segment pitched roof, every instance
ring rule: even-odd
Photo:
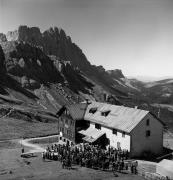
[[[132,108],[121,106],[108,104],[104,103],[96,102],[92,101],[91,104],[88,105],[85,114],[84,119],[92,122],[100,124],[107,127],[112,128],[123,131],[129,133],[133,130],[136,125],[149,113],[149,111]],[[97,108],[97,111],[94,113],[89,113],[89,110],[92,108]],[[107,116],[104,116],[104,113],[101,112],[106,112],[110,111]]]
[[[104,132],[103,132],[100,130],[94,128],[94,129],[89,127],[88,129],[79,131],[79,133],[83,134],[84,135],[86,136],[82,139],[88,142],[94,142],[104,134],[106,133]]]
[[[70,114],[74,120],[80,120],[84,119],[84,116],[87,108],[87,104],[85,103],[81,103],[79,104],[74,104],[67,107],[68,111],[69,109]]]
[[[115,129],[129,133],[135,128],[138,123],[142,121],[145,116],[149,113],[152,115],[154,115],[148,111],[139,109],[122,106],[117,105],[113,105],[99,102],[91,101],[91,103],[90,104],[84,103],[70,105],[70,106],[66,108],[69,110],[70,114],[74,120],[82,120],[82,119],[86,120],[103,125],[104,126],[113,129]],[[162,121],[157,118],[156,116],[152,116],[155,118],[159,121],[164,125]]]

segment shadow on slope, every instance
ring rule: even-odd
[[[34,94],[27,90],[21,87],[20,83],[19,83],[10,76],[8,75],[4,75],[3,78],[0,79],[1,81],[2,92],[3,92],[7,93],[5,94],[8,95],[7,90],[6,92],[5,88],[8,88],[15,91],[19,92],[29,98],[37,100],[35,99],[38,99],[38,97],[34,95]]]
[[[69,86],[69,88],[75,92],[76,93],[78,93],[80,91],[86,94],[89,94],[89,88],[91,91],[94,85],[86,80],[81,74],[81,73],[76,70],[74,70],[70,64],[66,64],[66,67],[62,69],[64,70],[62,71],[68,82]]]
[[[57,70],[50,59],[39,47],[30,45],[30,44],[25,43],[21,42],[5,42],[7,43],[3,43],[3,48],[5,53],[6,59],[5,61],[6,63],[7,72],[13,75],[22,79],[22,77],[26,77],[26,81],[30,80],[34,81],[38,83],[55,82],[62,82],[63,78]]]
[[[0,94],[4,95],[8,95],[8,93],[0,84]]]

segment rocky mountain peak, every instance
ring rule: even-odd
[[[20,41],[28,43],[38,47],[43,50],[44,53],[48,55],[54,55],[65,61],[71,61],[71,62],[74,66],[78,66],[80,68],[85,71],[90,65],[90,64],[80,48],[74,43],[72,42],[70,37],[66,35],[65,31],[63,29],[55,27],[51,27],[47,30],[42,33],[38,27],[30,27],[23,25],[25,26],[19,26],[18,30],[8,32],[6,36],[8,41]]]
[[[114,69],[116,70],[108,70],[107,72],[114,78],[118,78],[118,79],[122,78],[126,78],[125,77],[122,72],[122,70],[118,69]]]
[[[14,31],[8,31],[8,33],[6,35],[7,41],[17,41],[18,39],[18,31],[16,30]]]
[[[36,38],[36,37],[41,35],[40,29],[37,27],[31,27],[23,26],[19,26],[17,30],[13,31],[9,31],[6,36],[8,41],[30,41],[34,39],[32,38]]]
[[[6,35],[2,33],[0,33],[0,43],[8,41],[7,40]]]

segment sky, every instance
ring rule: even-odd
[[[71,36],[73,42],[75,42],[83,51],[87,58],[92,64],[101,65],[107,70],[110,69],[121,69],[125,75],[135,77],[139,76],[156,77],[173,77],[173,0],[0,0],[0,32],[6,33],[9,31],[15,30],[19,25],[38,26],[43,31],[47,29],[51,26],[56,26],[64,29],[67,35]]]

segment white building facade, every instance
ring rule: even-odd
[[[161,155],[163,148],[163,123],[148,111],[140,110],[141,109],[132,108],[121,106],[112,105],[104,103],[95,102],[91,102],[88,106],[85,113],[84,120],[90,121],[90,129],[96,129],[100,131],[105,134],[109,141],[110,146],[117,148],[125,149],[129,151],[131,157],[137,157],[141,156],[145,152],[149,152],[155,155]]]
[[[163,149],[163,124],[159,121],[152,115],[149,113],[148,113],[131,132],[131,147],[130,151],[132,156],[140,156],[144,151],[146,152],[150,152],[156,155],[160,155],[162,153]]]
[[[129,151],[130,151],[130,135],[123,132],[120,132],[114,129],[112,129],[105,127],[101,126],[101,129],[100,130],[105,133],[107,138],[108,138],[110,142],[110,146],[117,148],[125,149]],[[94,128],[93,129],[95,128],[95,124],[94,123],[90,123],[90,128]]]

